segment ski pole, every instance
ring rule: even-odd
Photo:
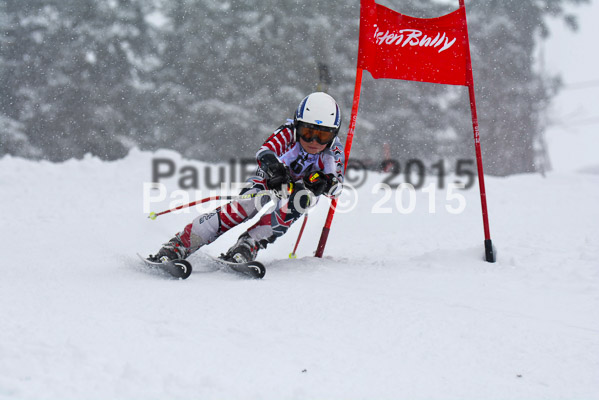
[[[191,207],[195,205],[204,203],[212,201],[223,200],[228,200],[230,201],[235,200],[248,199],[272,194],[272,191],[262,191],[260,192],[236,196],[230,195],[220,195],[208,197],[183,205],[157,213],[151,212],[148,216],[149,219],[154,220],[159,216],[175,211],[185,208]]]
[[[301,227],[295,246],[292,253],[289,254],[289,258],[295,259],[296,257],[297,259],[296,251],[300,242],[302,235],[308,219],[308,214],[305,214],[304,220]]]

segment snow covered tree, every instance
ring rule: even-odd
[[[31,148],[40,150],[43,157],[56,161],[89,153],[111,160],[122,156],[135,144],[144,149],[171,148],[189,157],[215,161],[238,156],[251,158],[260,142],[287,117],[291,117],[301,98],[326,84],[326,90],[338,100],[345,118],[342,134],[346,131],[353,96],[359,22],[359,0],[336,1],[312,0],[299,3],[268,0],[223,1],[197,0],[7,0],[0,4],[1,49],[0,72],[3,94],[0,98],[0,110],[13,139],[25,135]],[[546,18],[561,17],[571,24],[576,20],[564,12],[564,5],[582,3],[589,0],[524,0],[516,2],[482,0],[467,3],[473,62],[486,172],[502,175],[536,170],[534,150],[542,132],[541,116],[557,88],[557,77],[543,77],[533,68],[536,43],[547,33]],[[422,83],[384,80],[375,83],[366,73],[353,156],[380,162],[384,155],[383,148],[390,149],[390,157],[406,161],[412,157],[430,162],[472,157],[472,139],[467,92],[464,88]],[[381,4],[408,15],[430,19],[456,9],[457,2],[381,0]]]
[[[472,3],[469,13],[469,24],[481,134],[484,140],[483,155],[487,171],[500,175],[538,171],[535,148],[542,138],[543,129],[542,118],[551,98],[557,93],[559,78],[544,76],[534,69],[536,45],[549,34],[545,19],[549,17],[562,17],[572,28],[576,29],[575,18],[564,11],[564,5],[568,3],[579,4],[586,0],[545,0],[541,1],[525,0],[514,2],[494,0],[483,0]],[[462,132],[466,130],[468,107],[454,102],[451,106],[460,111],[461,116],[454,120],[454,130]]]
[[[139,6],[132,1],[105,1],[79,0],[41,1],[28,0],[21,2],[8,2],[5,7],[5,35],[2,55],[3,67],[0,72],[10,101],[2,103],[2,112],[21,122],[31,143],[42,150],[45,157],[52,160],[60,160],[72,157],[79,157],[88,152],[107,159],[121,157],[127,153],[120,137],[128,135],[127,112],[135,80],[134,69],[143,62],[139,54],[148,43],[143,36],[144,20]]]
[[[6,154],[28,158],[37,158],[42,155],[42,151],[31,144],[27,136],[24,132],[24,125],[17,121],[4,115],[0,114],[0,157]]]

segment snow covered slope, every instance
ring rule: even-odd
[[[301,223],[294,225],[288,235],[258,255],[269,269],[263,281],[248,280],[220,272],[208,272],[199,265],[187,281],[168,280],[143,271],[134,253],[152,253],[196,214],[167,215],[151,222],[143,212],[143,183],[151,180],[151,159],[159,156],[203,168],[204,164],[183,160],[171,152],[147,153],[134,151],[124,160],[104,163],[94,158],[55,164],[4,157],[0,163],[0,399],[376,399],[514,399],[599,398],[599,176],[595,167],[576,173],[486,179],[492,236],[500,254],[496,264],[482,262],[483,234],[478,193],[476,187],[462,192],[467,205],[461,214],[453,215],[444,208],[458,203],[446,200],[447,190],[437,189],[434,203],[429,204],[430,194],[417,190],[414,212],[401,214],[393,198],[382,203],[384,192],[371,193],[373,186],[385,177],[371,174],[366,185],[358,190],[359,199],[353,212],[336,215],[324,259],[312,258],[327,209],[324,201],[312,213],[296,260],[288,259]],[[217,255],[232,243],[240,231],[236,229],[205,250]],[[167,201],[151,205],[154,212],[169,207]],[[177,188],[176,178],[166,182],[169,192]],[[371,213],[380,207],[390,209],[391,213]]]

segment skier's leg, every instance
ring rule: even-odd
[[[218,208],[214,211],[203,214],[197,217],[180,232],[167,242],[163,246],[155,256],[150,258],[159,260],[165,257],[169,259],[182,259],[186,258],[201,247],[214,241],[225,232],[243,222],[254,217],[259,211],[269,200],[269,196],[262,196],[258,197],[234,201]],[[241,193],[248,194],[257,193],[264,190],[264,186],[257,184]]]
[[[231,247],[223,257],[225,260],[237,262],[247,262],[255,259],[259,250],[265,248],[269,243],[273,243],[277,238],[282,236],[287,232],[289,228],[307,209],[307,197],[301,197],[296,200],[295,195],[291,195],[288,199],[282,199],[278,201],[274,211],[264,215],[251,227],[239,237],[237,243]],[[295,207],[294,203],[299,203],[303,206]]]

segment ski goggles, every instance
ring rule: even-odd
[[[300,123],[298,126],[298,134],[300,138],[307,142],[311,142],[315,140],[320,144],[323,145],[329,144],[334,138],[336,134],[336,128],[322,127]]]

